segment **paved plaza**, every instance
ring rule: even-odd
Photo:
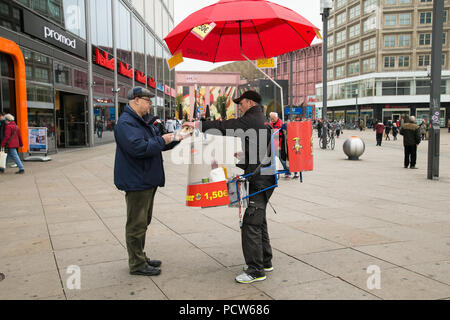
[[[441,130],[440,181],[427,180],[427,141],[419,145],[417,170],[403,169],[402,137],[397,141],[383,141],[382,147],[376,147],[375,134],[371,129],[364,132],[345,130],[334,151],[319,149],[315,138],[315,170],[303,174],[304,182],[281,180],[271,200],[277,214],[268,206],[267,213],[269,231],[274,252],[274,271],[267,274],[267,280],[249,285],[237,284],[234,279],[241,271],[244,263],[241,248],[238,209],[225,207],[207,209],[187,208],[185,204],[187,166],[171,164],[169,152],[165,154],[166,188],[159,188],[155,201],[153,221],[147,234],[147,252],[152,258],[162,260],[162,274],[156,277],[130,276],[128,270],[125,232],[126,212],[124,194],[114,187],[113,177],[115,143],[88,149],[66,151],[52,156],[53,160],[47,163],[25,163],[26,175],[14,175],[15,169],[8,169],[6,174],[0,176],[0,272],[6,276],[0,283],[0,299],[149,299],[153,300],[168,299],[284,299],[307,300],[337,299],[364,300],[393,299],[450,299],[450,132]],[[366,151],[359,161],[347,161],[341,146],[350,134],[362,137],[366,144]],[[81,273],[81,289],[73,288],[69,280],[72,270],[69,266],[79,266]]]

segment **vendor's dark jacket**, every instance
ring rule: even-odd
[[[401,126],[400,134],[404,136],[403,142],[404,146],[412,146],[417,145],[421,142],[420,130],[419,126],[415,123],[411,123],[407,122],[409,123],[404,123],[402,127]]]
[[[270,148],[267,154],[267,148],[270,144],[271,133],[272,129],[267,122],[261,106],[257,105],[248,110],[243,116],[237,119],[231,119],[222,121],[218,120],[214,121],[202,121],[201,131],[205,132],[210,129],[218,129],[222,135],[227,135],[227,130],[234,130],[233,136],[241,138],[245,159],[236,165],[240,168],[243,169],[245,174],[252,173],[260,166],[261,162],[266,156],[270,156]],[[250,141],[249,136],[245,136],[245,132],[250,129],[253,129],[259,132],[259,130],[267,130],[266,141],[259,143],[260,135],[257,133],[257,141]],[[274,179],[274,175],[257,175],[257,180],[267,180],[268,185],[275,182],[271,180]],[[256,157],[250,155],[251,150],[250,145],[256,143],[258,156],[251,164],[249,160]],[[271,165],[269,163],[263,166],[263,167]],[[264,146],[263,150],[259,149]]]
[[[114,129],[114,134],[116,142],[116,149],[114,173],[114,183],[119,190],[128,191],[138,191],[147,190],[156,187],[163,187],[165,183],[165,177],[163,165],[162,151],[166,151],[171,149],[176,146],[179,142],[174,142],[167,145],[157,129],[153,125],[149,124],[142,118],[127,104],[123,114],[120,117]]]

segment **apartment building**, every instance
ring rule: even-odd
[[[327,66],[328,90],[328,118],[353,122],[357,117],[363,120],[376,119],[386,121],[415,115],[418,122],[429,118],[430,77],[427,69],[431,64],[433,0],[335,0],[329,19]],[[444,21],[442,38],[443,48],[442,53],[441,126],[446,125],[449,117],[450,105],[450,42],[449,37],[450,23],[448,16],[450,9],[450,1],[445,0]],[[316,107],[322,108],[322,84],[316,85],[318,101]]]

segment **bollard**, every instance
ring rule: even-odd
[[[365,144],[362,139],[356,136],[352,136],[345,141],[343,145],[343,150],[346,155],[347,155],[349,160],[359,160],[359,157],[364,153],[365,149]]]

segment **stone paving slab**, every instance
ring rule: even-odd
[[[244,266],[237,209],[225,207],[205,209],[187,208],[185,204],[187,165],[176,165],[171,162],[171,153],[165,153],[166,188],[159,188],[156,196],[152,223],[147,233],[146,250],[149,257],[163,260],[162,273],[156,277],[129,276],[125,238],[126,208],[124,194],[116,189],[113,184],[114,144],[53,155],[49,163],[25,162],[26,175],[17,177],[12,169],[0,176],[0,270],[7,278],[0,282],[0,299],[149,299],[249,299],[337,299],[450,299],[450,216],[448,195],[450,191],[450,136],[442,130],[441,137],[440,181],[426,180],[427,156],[427,142],[420,143],[418,150],[418,170],[404,170],[402,140],[383,142],[383,147],[376,147],[374,131],[346,131],[337,142],[335,151],[320,150],[315,142],[315,170],[303,174],[304,183],[282,179],[270,201],[278,214],[267,208],[267,219],[274,255],[273,263],[275,270],[267,275],[266,281],[249,285],[237,284],[234,279]],[[355,134],[362,137],[366,144],[366,151],[359,161],[347,161],[341,149],[346,137]],[[78,265],[81,270],[81,291],[67,288],[68,265]],[[379,266],[381,273],[381,289],[368,289],[368,266]]]

